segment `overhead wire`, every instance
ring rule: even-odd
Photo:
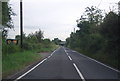
[[[97,8],[101,5],[102,1],[103,0],[100,0],[99,4],[98,4]]]

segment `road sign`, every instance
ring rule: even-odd
[[[18,44],[18,40],[14,39],[7,39],[6,42],[8,44],[16,44],[17,45]]]

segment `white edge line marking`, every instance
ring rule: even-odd
[[[53,53],[55,53],[56,49],[51,55],[52,57]]]
[[[81,55],[85,57],[98,63],[104,66],[117,72],[120,72],[120,71],[109,66],[104,64],[103,63],[96,60],[84,55],[79,53]],[[79,52],[74,51],[77,53]]]
[[[73,51],[71,52],[75,52],[77,51]]]
[[[73,64],[74,66],[82,80],[82,81],[86,81],[85,80],[82,74],[74,62]]]
[[[50,56],[46,57],[48,58],[52,57]]]
[[[71,61],[73,59],[69,56],[68,56]]]
[[[44,59],[32,68],[20,76],[16,79],[13,81],[16,81],[20,79],[29,73],[41,64],[46,60],[48,59],[46,58]],[[53,53],[55,53],[56,49],[51,55],[52,57]],[[58,49],[57,48],[57,50],[58,50]],[[49,57],[50,59],[50,56]]]
[[[35,66],[31,69],[26,72],[22,75],[20,76],[15,80],[13,81],[16,81],[20,79],[29,73],[33,70],[38,66],[43,63],[46,59],[45,59],[40,62]]]
[[[50,56],[54,55],[53,54],[53,53],[57,52],[55,51],[59,49],[56,49],[56,50],[52,52]]]

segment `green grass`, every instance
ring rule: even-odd
[[[12,54],[3,55],[2,62],[2,68],[3,74],[3,78],[9,75],[13,74],[18,71],[22,69],[26,66],[36,61],[41,58],[41,56],[35,52],[33,51],[23,51],[25,52],[20,52]]]
[[[115,68],[119,69],[120,65],[118,65],[118,59],[119,61],[118,57],[112,56],[111,56],[108,54],[101,51],[97,53],[91,53],[85,50],[82,50],[78,48],[77,49],[73,49],[83,54],[85,54],[85,55],[97,60],[110,66]]]
[[[2,59],[2,74],[3,76],[1,77],[6,78],[8,76],[13,74],[21,70],[27,66],[37,61],[42,58],[38,52],[40,53],[41,52],[51,52],[55,50],[55,49],[59,47],[60,46],[58,46],[54,44],[52,44],[51,47],[45,48],[47,47],[43,47],[39,49],[34,49],[34,52],[33,50],[29,51],[24,50],[23,52],[19,52],[11,53],[3,54]]]
[[[51,47],[46,48],[48,47],[42,47],[41,49],[37,49],[37,51],[38,53],[43,52],[51,52],[55,50],[55,49],[59,47],[58,45],[52,44]]]

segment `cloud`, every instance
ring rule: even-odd
[[[24,31],[27,35],[28,34],[32,32],[36,32],[35,31],[40,29],[44,31],[44,37],[46,37],[52,39],[55,37],[57,37],[63,40],[68,37],[73,29],[73,28],[77,28],[76,25],[76,19],[77,19],[82,15],[85,10],[85,9],[88,5],[89,7],[93,5],[96,6],[99,4],[100,0],[23,0],[23,8],[24,14],[23,12],[24,18]],[[20,34],[18,33],[19,27],[19,2],[16,0],[11,0],[10,4],[11,2],[13,9],[14,10],[16,14],[17,12],[17,17],[13,17],[13,19],[15,26],[15,30],[17,31],[10,31],[10,36],[8,37],[12,37],[16,34]],[[102,0],[100,7],[102,9],[108,10],[109,8],[109,3],[117,2],[120,0]],[[14,35],[12,35],[13,33],[11,32],[14,32]]]

